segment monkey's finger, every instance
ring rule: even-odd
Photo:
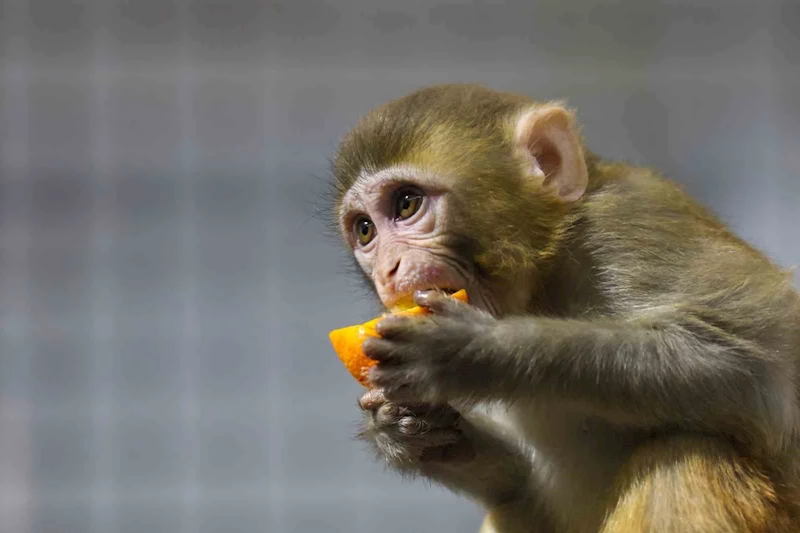
[[[366,410],[376,410],[389,401],[385,397],[383,389],[371,389],[361,396],[358,403],[361,409]]]
[[[386,396],[390,403],[403,406],[410,405],[422,405],[426,403],[430,404],[432,402],[427,402],[418,391],[418,387],[411,385],[404,373],[400,372],[394,371],[394,367],[384,368],[380,368],[383,364],[371,368],[369,372],[369,379],[375,386],[384,388]],[[423,416],[423,413],[419,413],[418,416]]]
[[[406,416],[401,418],[397,422],[398,429],[402,434],[409,435],[415,435],[429,432],[433,429],[428,419],[423,417],[411,416]]]
[[[367,357],[378,362],[392,362],[400,357],[401,350],[397,343],[380,338],[370,337],[365,340],[362,345],[362,350]],[[369,370],[374,370],[374,366],[373,368]]]
[[[392,403],[385,403],[373,412],[373,421],[379,426],[389,426],[399,424],[403,419],[410,418],[416,418],[419,416],[423,416],[415,413],[409,408]],[[407,425],[408,421],[404,423]]]
[[[415,443],[421,447],[427,448],[454,444],[465,439],[460,431],[452,429],[432,429],[422,432],[411,433],[404,431],[397,426],[397,439],[401,441],[405,441],[409,443]]]
[[[438,420],[448,420],[446,419],[460,416],[458,412],[448,405],[435,405],[411,401],[404,404],[390,403],[385,394],[384,388],[371,388],[359,398],[358,404],[361,409],[365,410],[379,412],[384,409],[384,414],[393,413],[395,417],[411,415],[432,417]]]
[[[462,315],[472,310],[469,305],[449,297],[441,293],[434,291],[417,291],[414,296],[415,303],[420,306],[426,308],[435,314],[440,315],[457,316]]]
[[[460,417],[459,413],[437,409],[424,414],[420,414],[406,413],[406,416],[401,416],[396,422],[406,434],[420,433],[434,429],[456,429],[456,423]]]
[[[389,403],[385,403],[378,408],[374,413],[374,420],[377,425],[381,426],[385,426],[397,424],[402,418],[404,413],[402,412],[400,407],[395,404]]]
[[[434,399],[436,395],[414,383],[414,379],[401,371],[392,371],[393,369],[387,369],[382,372],[376,368],[372,368],[375,373],[374,382],[379,383],[385,388],[386,397],[390,402],[401,405],[405,405],[413,403],[429,402]]]
[[[404,403],[391,402],[394,404],[399,406],[401,414],[405,416],[411,415],[416,416],[423,416],[429,418],[438,419],[443,417],[445,413],[456,413],[454,409],[447,405],[438,405],[416,401],[409,401]]]
[[[421,434],[436,429],[447,429],[456,430],[454,425],[460,416],[455,412],[455,415],[451,412],[446,413],[439,409],[431,411],[425,415],[416,415],[406,412],[406,416],[401,416],[396,422],[402,433],[407,434]]]
[[[410,336],[411,332],[416,330],[420,320],[418,319],[394,315],[390,315],[377,323],[375,327],[376,334],[385,339],[399,339]]]

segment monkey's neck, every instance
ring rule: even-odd
[[[586,235],[587,219],[580,206],[575,216],[571,221],[561,242],[558,251],[548,263],[541,270],[530,306],[530,312],[534,314],[559,317],[583,315],[595,311],[602,311],[604,299],[597,280],[595,260],[586,244]]]
[[[591,239],[587,234],[591,219],[591,206],[608,187],[626,179],[630,170],[627,166],[608,162],[589,152],[586,159],[589,172],[589,186],[580,204],[575,206],[575,211],[567,220],[568,227],[563,228],[564,236],[560,241],[558,251],[548,263],[542,266],[537,288],[530,306],[530,313],[559,317],[585,315],[610,311],[608,301],[598,274],[601,270],[597,257],[592,252]]]

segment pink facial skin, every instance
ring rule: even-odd
[[[438,289],[450,292],[465,289],[469,296],[470,304],[497,316],[520,308],[525,302],[515,302],[502,287],[487,286],[487,280],[478,277],[471,258],[462,257],[450,247],[457,223],[452,219],[448,205],[451,193],[441,185],[446,181],[423,171],[407,167],[385,169],[363,177],[344,196],[341,209],[341,230],[352,248],[358,264],[373,282],[378,296],[385,307],[389,309],[413,305],[414,292],[421,290]],[[397,216],[398,199],[410,191],[423,199],[414,213],[404,218]],[[372,236],[368,242],[360,242],[357,225],[365,220],[374,226]],[[525,291],[515,290],[516,295]]]
[[[425,180],[410,176],[402,169],[381,171],[362,181],[351,189],[343,200],[342,228],[353,249],[358,263],[373,280],[377,292],[383,304],[388,308],[410,303],[416,290],[444,289],[453,291],[467,287],[469,272],[446,247],[447,197],[447,191],[426,189]],[[395,205],[398,191],[412,191],[423,198],[416,212],[403,220],[397,216]],[[353,225],[365,216],[374,224],[374,238],[365,244],[359,242]]]

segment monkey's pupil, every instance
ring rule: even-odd
[[[411,201],[409,197],[407,196],[403,198],[402,209],[402,210],[406,210],[410,208],[411,206]]]
[[[365,221],[362,221],[360,231],[362,235],[367,236],[369,233],[369,222]]]

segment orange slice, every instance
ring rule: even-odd
[[[329,338],[336,353],[350,374],[363,386],[368,387],[367,373],[368,369],[378,363],[367,357],[362,350],[362,344],[367,337],[377,337],[375,326],[385,315],[364,323],[334,330],[329,333]],[[395,314],[406,316],[414,316],[428,314],[427,308],[416,306],[409,309],[395,312]],[[451,297],[463,302],[468,303],[467,293],[463,289],[451,295]]]

